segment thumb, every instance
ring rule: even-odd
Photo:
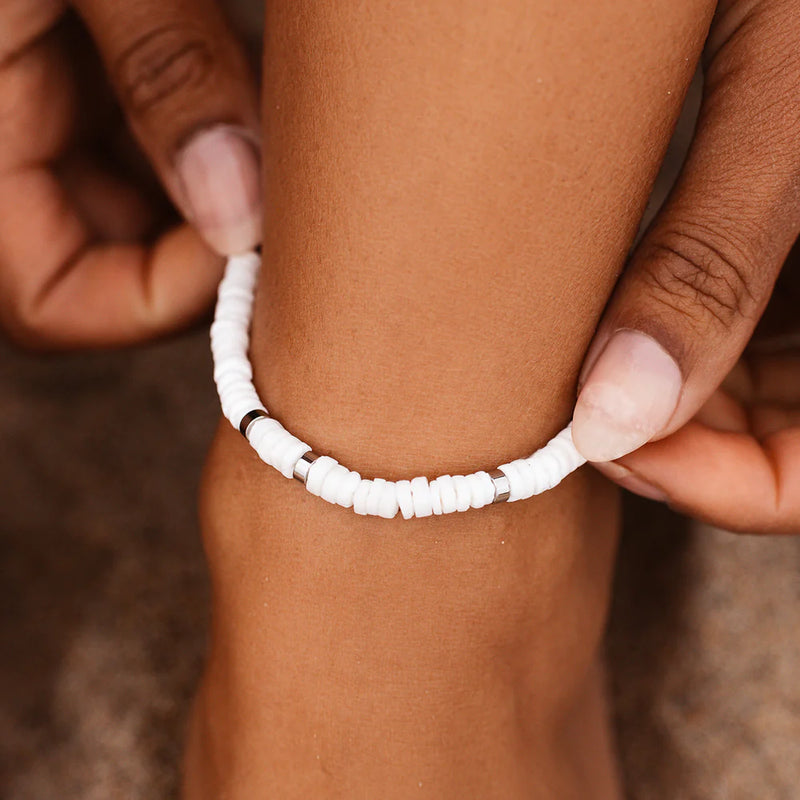
[[[138,0],[122,3],[105,0],[75,0],[74,5],[93,35],[130,125],[163,185],[185,217],[217,252],[228,254],[248,250],[260,242],[261,217],[258,98],[246,58],[215,0]]]
[[[742,24],[741,2],[722,2],[709,39],[704,97],[694,141],[675,189],[638,248],[605,313],[585,361],[572,429],[576,448],[590,461],[611,461],[672,432],[689,420],[720,384],[745,347],[764,308],[782,264],[800,228],[800,205],[797,201],[800,149],[796,145],[797,88],[800,77],[800,21],[793,2],[760,2]]]

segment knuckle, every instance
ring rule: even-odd
[[[734,244],[731,240],[700,226],[687,228],[661,232],[645,245],[643,258],[646,265],[643,276],[646,286],[659,302],[670,307],[685,317],[696,327],[706,329],[711,325],[728,329],[741,320],[753,320],[757,317],[759,304],[753,277],[756,273],[742,249]]]
[[[66,11],[66,0],[49,0],[32,3],[21,0],[6,0],[2,5],[3,20],[0,26],[0,63],[4,64],[15,59],[54,26]]]
[[[200,33],[174,23],[154,29],[139,37],[122,53],[111,69],[121,94],[130,109],[139,114],[145,114],[154,108],[179,96],[184,91],[197,88],[207,84],[214,69],[215,55],[213,43]]]

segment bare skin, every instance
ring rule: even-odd
[[[366,474],[394,478],[470,470],[531,452],[568,420],[582,358],[628,248],[707,30],[711,8],[699,2],[558,4],[506,1],[498,5],[442,3],[399,10],[396,4],[269,4],[264,68],[265,260],[256,311],[252,351],[257,385],[271,412],[305,440]],[[596,473],[585,469],[539,499],[445,518],[388,521],[361,518],[325,504],[261,465],[241,437],[223,424],[208,460],[200,506],[215,597],[210,659],[195,710],[186,765],[185,798],[611,798],[619,796],[602,695],[598,652],[607,606],[617,528],[615,495]]]
[[[800,428],[798,424],[797,291],[798,250],[790,251],[800,235],[800,205],[797,201],[800,154],[796,139],[800,76],[800,3],[796,0],[719,0],[704,54],[704,93],[693,141],[681,174],[669,198],[638,247],[605,312],[583,366],[581,393],[574,412],[575,445],[609,477],[631,490],[661,500],[722,528],[753,533],[800,534]],[[635,358],[637,369],[630,370],[631,341],[648,344]]]
[[[625,8],[625,21],[614,3],[558,9],[520,4],[398,13],[391,7],[325,9],[277,3],[269,11],[265,68],[265,264],[254,329],[253,355],[259,389],[273,413],[299,435],[368,475],[457,473],[533,450],[568,419],[582,356],[630,241],[709,20],[696,5],[687,4],[682,18],[666,9]],[[540,499],[446,519],[389,522],[358,518],[322,504],[261,466],[242,440],[223,426],[210,456],[201,506],[215,595],[211,656],[197,708],[187,770],[187,797],[480,797],[614,797],[618,794],[598,681],[597,652],[604,621],[616,534],[614,497],[588,469]],[[612,32],[626,42],[609,49]]]
[[[184,327],[205,313],[222,272],[222,255],[241,251],[259,243],[261,224],[258,157],[259,99],[244,53],[216,0],[5,0],[0,5],[0,327],[23,346],[42,348],[106,347],[143,341]],[[176,208],[187,221],[180,225]]]

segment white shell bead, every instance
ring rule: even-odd
[[[513,461],[498,467],[508,477],[510,493],[508,501],[513,502],[525,496],[525,492],[529,488],[530,480],[526,480],[526,475],[520,471],[519,463]]]
[[[229,372],[222,375],[220,379],[216,382],[217,390],[221,397],[225,397],[229,392],[239,388],[247,388],[249,383],[241,374],[233,372]]]
[[[217,380],[223,375],[229,372],[235,372],[242,375],[248,382],[252,382],[252,366],[244,354],[240,356],[229,357],[220,361],[215,367],[214,374],[214,379]]]
[[[414,515],[414,508],[411,490],[411,484],[409,480],[401,480],[396,482],[396,493],[400,511],[404,519],[411,519]]]
[[[361,475],[357,472],[348,470],[348,474],[341,484],[335,502],[339,505],[345,508],[351,508],[353,505],[353,500],[355,492],[361,480]]]
[[[251,425],[248,432],[248,441],[254,449],[258,450],[258,445],[270,432],[282,429],[282,427],[278,421],[268,416],[257,418]]]
[[[429,485],[426,477],[416,477],[411,482],[411,489],[414,512],[415,516],[419,518],[430,516],[433,512]]]
[[[443,514],[453,513],[457,511],[457,501],[454,481],[452,476],[448,475],[438,476],[437,482]]]
[[[546,476],[540,466],[541,459],[533,456],[525,459],[529,466],[533,477],[533,485],[532,494],[537,495],[546,490]]]
[[[292,448],[294,438],[288,431],[284,431],[272,441],[267,456],[267,462],[276,469],[280,471],[280,466],[288,451]]]
[[[330,470],[334,468],[337,464],[336,460],[328,456],[319,456],[313,463],[309,469],[305,484],[307,490],[311,493],[319,496],[323,481]]]
[[[366,504],[366,514],[373,516],[378,516],[378,511],[380,507],[383,490],[387,483],[385,479],[375,477],[372,481]]]
[[[442,510],[441,498],[437,480],[429,481],[429,486],[432,510],[434,515],[442,515],[443,511]]]
[[[456,498],[456,509],[460,512],[467,511],[470,507],[470,501],[471,499],[469,485],[466,476],[453,476],[453,482]]]
[[[484,471],[480,471],[467,476],[470,486],[471,502],[471,506],[476,509],[491,504],[494,496],[494,486],[489,474]]]
[[[537,478],[535,469],[531,463],[525,459],[518,459],[512,462],[517,480],[516,485],[512,485],[512,497],[515,499],[526,499],[532,496],[535,492],[537,484]]]
[[[283,451],[277,464],[277,468],[285,478],[292,478],[294,474],[294,468],[297,462],[303,455],[311,450],[310,446],[292,435],[290,445]]]
[[[536,466],[542,478],[542,491],[552,489],[560,480],[560,469],[557,461],[550,451],[541,454],[540,458],[538,458]]]
[[[271,463],[272,454],[275,444],[281,440],[285,431],[281,426],[280,430],[276,429],[267,430],[263,431],[259,437],[255,439],[254,447],[261,460],[267,463]]]
[[[328,472],[323,481],[320,490],[319,496],[323,499],[330,503],[335,503],[340,489],[349,474],[349,470],[341,464],[338,464]]]
[[[372,480],[362,479],[355,491],[353,502],[353,509],[356,514],[362,515],[366,515],[367,511],[367,499],[371,489]]]
[[[386,481],[381,488],[380,498],[377,509],[377,515],[383,518],[390,519],[397,515],[398,508],[396,484],[390,481]]]

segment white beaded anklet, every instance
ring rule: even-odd
[[[249,332],[256,282],[261,260],[257,253],[230,257],[220,286],[214,321],[211,327],[211,346],[214,365],[214,378],[225,417],[241,432],[263,461],[276,469],[287,478],[294,478],[303,483],[308,491],[331,503],[352,509],[358,514],[393,518],[399,510],[405,519],[450,513],[502,502],[525,499],[554,487],[566,476],[586,462],[573,445],[570,425],[534,454],[502,465],[493,471],[481,471],[465,476],[442,475],[431,481],[424,477],[394,482],[379,478],[365,479],[330,457],[316,454],[309,445],[295,437],[267,412],[252,382],[252,367],[248,358]]]

